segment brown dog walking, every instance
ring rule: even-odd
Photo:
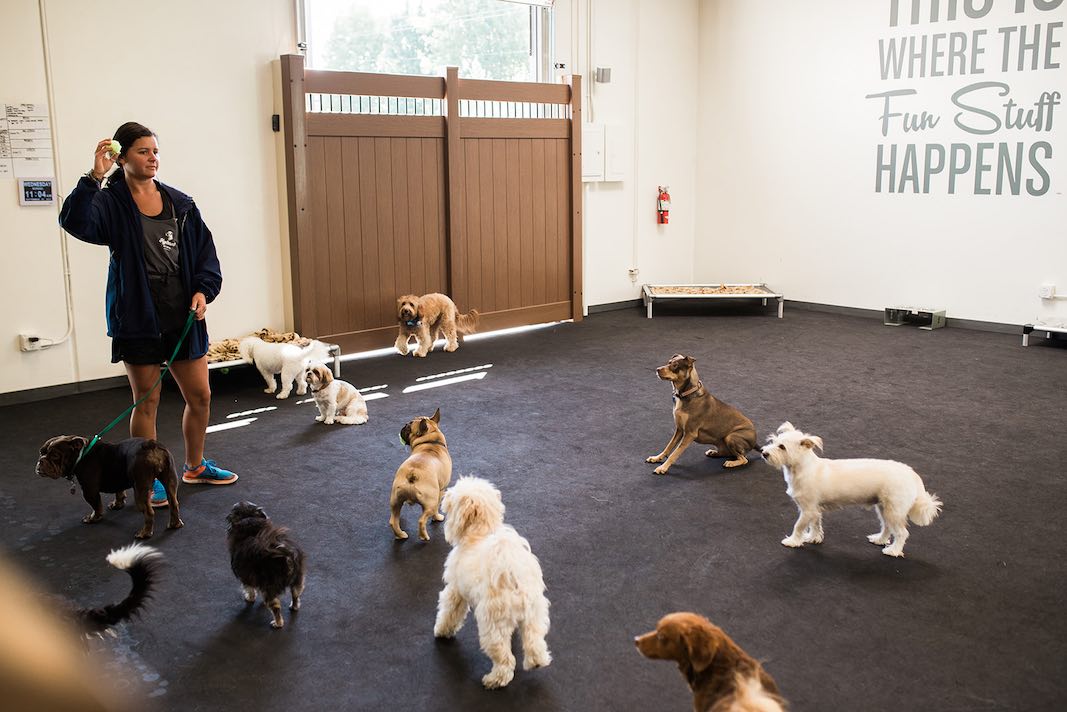
[[[692,356],[676,354],[664,365],[656,369],[657,377],[673,383],[675,433],[662,452],[645,460],[651,463],[664,462],[653,472],[664,475],[692,442],[712,445],[705,453],[708,457],[732,457],[724,463],[724,467],[735,467],[747,464],[746,453],[756,447],[756,431],[753,423],[736,408],[717,399],[706,390],[698,377]]]
[[[398,540],[408,539],[408,534],[401,528],[399,520],[402,507],[405,503],[419,504],[423,510],[418,523],[420,540],[430,541],[426,525],[430,515],[437,521],[443,521],[444,515],[439,512],[441,498],[451,479],[452,463],[443,433],[438,426],[441,414],[438,408],[432,417],[417,417],[404,426],[400,433],[401,440],[411,448],[411,455],[401,464],[395,475],[391,493],[389,524]]]

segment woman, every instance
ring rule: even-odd
[[[109,246],[111,253],[106,294],[108,335],[112,337],[112,363],[124,362],[135,402],[151,392],[135,409],[130,421],[131,437],[156,438],[156,417],[161,388],[152,389],[160,374],[160,365],[171,358],[191,310],[196,318],[169,367],[186,403],[182,424],[185,447],[184,483],[230,485],[239,477],[204,458],[204,445],[210,410],[210,392],[207,361],[208,337],[204,319],[207,307],[221,290],[222,277],[212,237],[191,197],[154,179],[159,168],[159,146],[154,132],[132,121],[119,127],[113,137],[121,145],[118,155],[110,153],[112,139],[102,139],[96,147],[93,169],[85,174],[64,202],[60,216],[61,226],[80,241]],[[152,506],[167,506],[166,494],[158,479],[153,485]],[[105,176],[116,162],[119,168],[102,187]]]

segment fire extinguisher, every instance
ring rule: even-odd
[[[669,186],[658,186],[659,193],[657,203],[657,224],[669,224],[669,213],[671,204],[671,200],[669,192]]]

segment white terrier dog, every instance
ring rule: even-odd
[[[760,451],[764,459],[783,472],[788,494],[795,501],[800,513],[791,535],[780,542],[785,546],[799,547],[806,543],[821,543],[823,539],[822,510],[853,504],[873,507],[881,524],[880,532],[868,536],[869,542],[882,546],[884,555],[903,557],[903,547],[908,537],[907,519],[920,526],[928,526],[941,511],[942,503],[936,496],[927,492],[921,478],[911,467],[895,461],[875,459],[850,459],[832,460],[819,457],[813,449],[823,447],[822,438],[797,431],[791,423],[785,421]]]
[[[442,509],[447,515],[444,526],[445,539],[453,547],[445,563],[443,578],[445,585],[440,594],[434,632],[435,637],[451,638],[460,630],[471,607],[478,625],[481,649],[493,662],[492,670],[481,679],[486,689],[503,688],[512,680],[516,661],[511,651],[512,636],[517,627],[521,630],[524,670],[550,665],[552,659],[545,640],[549,627],[549,602],[544,593],[545,589],[541,568],[527,541],[510,526],[503,524],[504,507],[499,490],[486,480],[467,475],[446,491],[442,501]]]
[[[368,410],[364,399],[355,386],[343,380],[335,379],[331,370],[323,364],[315,364],[308,367],[304,377],[313,394],[319,413],[315,420],[327,424],[363,424],[368,422]]]
[[[238,346],[240,355],[247,361],[254,364],[266,383],[265,393],[274,393],[276,389],[274,374],[280,374],[280,389],[276,397],[281,400],[289,397],[294,379],[297,386],[297,395],[303,395],[307,392],[306,371],[311,362],[325,361],[329,359],[329,345],[313,339],[308,346],[302,348],[292,343],[283,343],[267,342],[256,336],[248,336],[240,340]]]

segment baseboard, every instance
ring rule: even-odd
[[[115,376],[74,383],[49,386],[10,392],[0,393],[0,407],[10,405],[41,401],[83,393],[93,392],[122,387],[129,389],[129,380],[124,376]]]
[[[630,300],[594,305],[589,305],[588,310],[589,314],[620,310],[638,307],[642,307],[642,301],[641,298]]]
[[[877,319],[881,322],[884,318],[884,310],[878,310],[796,301],[785,299],[787,318],[789,309],[796,309]],[[961,328],[987,332],[1021,334],[1022,330],[1021,324],[1009,324],[947,317],[946,322],[946,327]]]

